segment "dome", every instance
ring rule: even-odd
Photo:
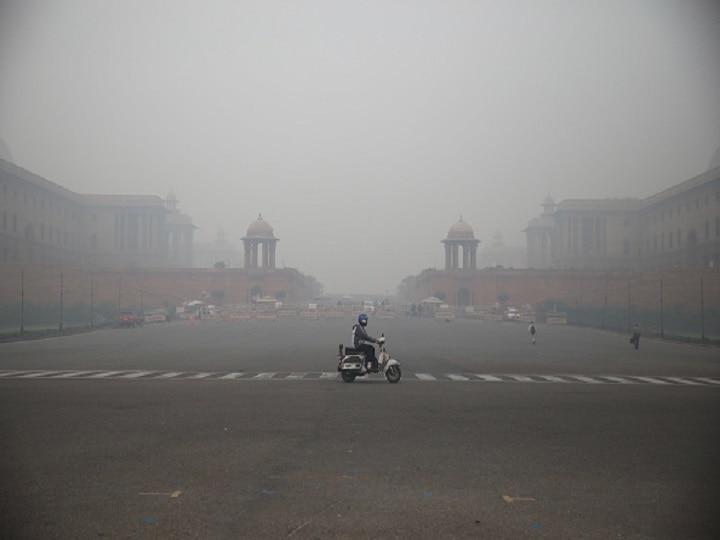
[[[452,225],[449,231],[447,236],[447,240],[473,240],[475,239],[473,230],[471,226],[463,221],[461,217],[456,223]]]
[[[274,238],[274,232],[272,227],[263,219],[261,214],[259,214],[258,218],[248,226],[246,237],[259,238]]]

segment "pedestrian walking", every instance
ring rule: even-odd
[[[630,343],[632,343],[637,351],[638,347],[639,349],[639,342],[641,334],[641,332],[638,324],[635,324],[632,335],[630,338]]]
[[[536,343],[536,339],[537,331],[535,326],[535,322],[536,321],[532,320],[528,327],[528,333],[530,337],[531,341],[533,345]]]

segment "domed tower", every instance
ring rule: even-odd
[[[473,270],[477,268],[477,247],[480,241],[475,239],[473,230],[471,226],[463,221],[461,216],[458,221],[451,226],[446,239],[441,241],[445,246],[445,270]],[[460,263],[460,248],[462,248],[462,266]]]
[[[274,236],[273,228],[263,219],[260,213],[258,218],[249,225],[246,236],[242,238],[245,252],[244,263],[244,268],[258,268],[275,269],[275,256],[276,244],[279,239]],[[258,247],[262,245],[262,259],[260,265],[258,258]]]

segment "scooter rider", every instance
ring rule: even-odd
[[[378,370],[377,361],[375,357],[375,348],[372,344],[379,343],[378,339],[374,338],[368,334],[365,328],[368,321],[368,317],[365,313],[361,313],[358,317],[358,323],[352,326],[352,336],[353,348],[361,352],[365,355],[367,367],[369,371],[374,371]]]

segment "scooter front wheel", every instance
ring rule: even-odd
[[[341,376],[344,382],[348,383],[352,383],[355,379],[356,378],[356,374],[350,371],[344,370],[341,372]]]
[[[401,373],[400,366],[394,365],[387,368],[385,375],[387,380],[391,383],[398,383],[401,377]]]

